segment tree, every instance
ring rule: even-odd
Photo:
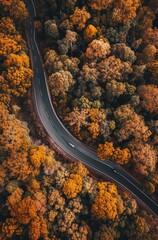
[[[14,34],[12,35],[16,34],[16,28],[15,28],[13,20],[9,17],[3,17],[0,21],[0,32],[6,35],[10,35]]]
[[[24,3],[22,0],[8,0],[10,1],[4,0],[6,1],[0,0],[0,5],[3,9],[5,12],[9,12],[9,14],[17,23],[20,22],[20,23],[22,22],[26,22],[26,21],[28,18],[28,12]]]
[[[45,29],[45,30],[48,35],[49,36],[54,39],[56,39],[57,38],[59,34],[57,25],[55,21],[53,20],[48,20],[44,23]]]
[[[110,219],[114,219],[118,214],[122,214],[123,210],[124,212],[123,202],[119,194],[118,193],[116,186],[114,184],[107,182],[102,182],[97,184],[98,189],[98,193],[96,197],[92,206],[92,212],[95,216],[96,217],[103,220]]]
[[[158,111],[158,87],[154,85],[143,85],[139,87],[138,92],[139,97],[141,98],[141,102],[140,103],[142,107],[146,110],[151,113],[157,113]]]
[[[97,151],[98,156],[103,160],[108,160],[113,156],[114,150],[113,143],[111,142],[106,142],[103,144],[99,144]]]
[[[127,148],[122,149],[122,151],[118,146],[114,151],[112,158],[115,162],[121,165],[124,164],[128,163],[128,162],[131,157],[131,155],[129,149]]]
[[[131,239],[134,240],[141,240],[139,239],[151,240],[150,236],[149,227],[145,219],[142,217],[138,215],[135,215],[133,221],[128,223],[127,225],[130,226],[126,231],[125,229],[126,236]]]
[[[150,173],[154,172],[155,170],[157,159],[156,151],[153,148],[153,147],[146,143],[136,142],[134,145],[135,147],[133,151],[131,151],[132,155],[134,164],[135,162],[135,169],[137,172],[146,176]]]
[[[145,124],[144,120],[141,115],[135,114],[133,114],[129,120],[124,121],[122,124],[121,128],[117,133],[116,131],[116,135],[117,137],[119,142],[121,142],[130,138],[130,137],[134,137],[136,140],[140,140],[146,142],[150,136],[151,135],[151,131],[149,129]]]
[[[142,36],[143,35],[141,34],[146,32],[148,28],[152,28],[153,24],[153,21],[155,17],[154,14],[154,12],[150,7],[146,6],[141,6],[138,10],[136,18],[136,25],[137,33]]]
[[[153,58],[151,62],[152,63],[150,63],[146,66],[148,66],[148,69],[151,74],[151,82],[155,83],[156,86],[158,82],[158,60],[152,61],[155,59]],[[156,51],[157,53],[157,48]],[[152,55],[152,52],[151,53]]]
[[[71,112],[66,115],[68,116],[65,116],[64,120],[68,122],[69,126],[73,127],[76,134],[79,135],[80,135],[80,131],[82,126],[87,126],[88,110],[84,109],[80,111],[78,108],[73,108],[75,109]]]
[[[110,52],[110,45],[107,39],[106,38],[102,38],[100,39],[96,39],[91,42],[88,46],[86,50],[86,51],[85,55],[88,60],[93,60],[91,61],[95,60],[96,61],[100,59],[105,59],[108,54],[109,56]]]
[[[23,227],[19,224],[15,218],[7,218],[5,222],[3,222],[2,227],[2,233],[3,239],[7,239],[5,238],[9,239],[12,238],[14,234],[17,235],[21,235],[23,231]]]
[[[8,197],[7,204],[8,207],[11,212],[10,211],[11,216],[15,217],[19,223],[24,224],[28,224],[32,218],[33,219],[36,216],[37,210],[35,202],[30,196],[28,196],[23,199],[19,202],[14,205],[15,204],[11,202],[11,198],[13,197],[12,195]]]
[[[98,32],[98,30],[91,24],[89,24],[84,31],[84,37],[86,40],[90,40],[96,37],[96,35]]]
[[[137,207],[137,201],[133,198],[129,192],[123,192],[121,195],[123,199],[124,203],[125,210],[126,214],[131,215],[131,216],[136,213],[138,205]]]
[[[155,70],[157,69],[156,66],[158,66],[156,63],[156,61],[154,61],[156,56],[157,50],[155,46],[151,44],[149,44],[143,49],[141,57],[144,63],[149,65],[146,66],[148,66],[148,70],[152,73],[152,80],[153,78],[155,79],[157,78]]]
[[[125,148],[121,150],[120,147],[114,148],[114,147],[112,142],[106,142],[103,144],[99,144],[97,151],[98,156],[103,160],[109,160],[111,159],[117,163],[121,165],[127,163],[131,157],[131,156],[130,152],[128,148]]]
[[[99,81],[101,80],[103,82],[110,82],[111,80],[115,80],[120,81],[122,77],[123,69],[123,65],[120,59],[115,57],[113,54],[112,56],[111,56],[100,62],[97,66],[98,71],[101,73],[101,77]]]
[[[117,235],[116,231],[111,227],[109,227],[106,225],[101,225],[101,228],[100,226],[99,231],[95,232],[94,236],[94,240],[99,240],[97,239],[102,240],[112,240],[116,239]]]
[[[5,79],[6,79],[10,86],[11,90],[11,92],[14,96],[18,97],[22,97],[27,94],[27,90],[31,85],[31,79],[33,76],[33,71],[29,68],[21,67],[17,69],[13,67],[9,67],[6,72],[4,70],[3,75]]]
[[[89,109],[89,115],[91,122],[98,123],[100,123],[106,119],[106,115],[104,110],[102,109],[100,110],[96,108],[93,108]]]
[[[143,38],[144,43],[147,44],[151,44],[152,42],[152,46],[153,44],[156,48],[157,50],[158,48],[158,30],[157,28],[153,28],[149,27],[151,28],[146,29],[146,31],[144,31]]]
[[[89,4],[92,9],[95,10],[102,11],[100,10],[105,10],[108,6],[110,4],[114,1],[112,0],[89,0]]]
[[[3,34],[2,32],[0,35],[0,57],[1,59],[5,58],[8,54],[12,53],[16,53],[20,51],[21,50],[21,46],[14,40],[8,36]]]
[[[106,89],[109,101],[112,101],[114,97],[118,97],[125,93],[126,91],[126,87],[124,83],[115,81],[116,80],[113,80],[109,82],[106,84]]]
[[[117,0],[119,1],[114,1],[114,9],[113,9],[111,22],[115,24],[125,24],[130,22],[136,17],[136,13],[137,9],[140,5],[140,0]]]
[[[114,44],[112,49],[112,53],[118,58],[122,60],[120,61],[128,61],[132,63],[134,63],[136,59],[135,52],[129,47],[124,43],[116,43],[118,44]]]
[[[67,198],[72,198],[76,197],[79,192],[81,192],[82,188],[82,177],[80,175],[76,174],[70,174],[70,175],[69,179],[65,181],[63,188],[63,191]]]
[[[31,140],[29,136],[29,130],[26,123],[16,119],[15,115],[13,114],[9,114],[3,104],[2,112],[0,112],[1,116],[0,127],[1,131],[0,138],[1,145],[0,146],[0,151],[3,151],[9,154],[10,153],[15,153],[20,150],[22,151],[23,150],[27,151],[29,148],[31,144]]]
[[[75,25],[78,30],[83,30],[85,27],[85,25],[87,21],[91,16],[90,16],[89,12],[87,12],[85,7],[84,7],[81,9],[80,9],[77,7],[76,7],[74,12],[73,15],[70,16],[70,18],[73,23],[73,25]]]
[[[89,125],[88,129],[91,134],[92,134],[92,138],[96,139],[98,136],[100,132],[100,127],[98,123],[93,123],[93,122]]]
[[[66,98],[66,93],[74,84],[75,83],[72,75],[69,71],[60,70],[60,71],[53,74],[49,77],[49,82],[51,90],[52,96],[62,98]]]
[[[18,55],[13,53],[12,53],[8,55],[3,64],[3,67],[6,68],[13,67],[18,68],[22,67],[27,68],[29,68],[30,64],[30,62],[29,57],[25,54],[23,53]]]
[[[87,168],[79,161],[77,162],[72,164],[71,167],[71,173],[76,174],[78,174],[83,178],[87,176],[89,172]]]
[[[29,235],[30,239],[34,240],[38,240],[41,237],[46,237],[48,234],[48,230],[47,223],[46,219],[43,216],[39,215],[41,216],[36,216],[36,217],[32,219],[29,225]]]
[[[126,121],[132,117],[132,115],[136,114],[135,113],[134,110],[130,104],[124,104],[117,108],[116,109],[114,112],[114,116],[117,122],[118,121],[120,123],[122,123]]]

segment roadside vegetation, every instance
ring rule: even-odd
[[[99,157],[104,161],[111,159],[118,164],[123,166],[142,182],[147,193],[151,194],[153,193],[157,194],[158,175],[157,163],[158,133],[158,29],[156,26],[155,14],[157,6],[155,1],[137,0],[120,1],[110,0],[90,0],[88,1],[59,1],[47,1],[47,4],[42,1],[35,4],[39,10],[38,26],[43,26],[43,33],[44,39],[38,38],[44,49],[43,54],[45,62],[45,66],[49,76],[49,85],[52,96],[52,100],[57,106],[56,108],[61,119],[69,130],[79,139],[97,151]]]

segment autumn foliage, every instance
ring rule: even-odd
[[[97,150],[98,156],[103,160],[108,160],[112,159],[113,160],[117,163],[123,165],[121,164],[126,164],[129,160],[131,157],[131,155],[129,149],[127,148],[121,150],[119,147],[115,148],[114,147],[112,142],[105,142],[104,144],[100,144]]]
[[[157,102],[158,48],[158,31],[154,24],[155,12],[157,8],[156,1],[136,0],[90,0],[86,1],[68,0],[57,1],[53,0],[42,1],[34,0],[38,17],[35,22],[36,36],[45,62],[43,66],[46,68],[51,96],[60,118],[74,135],[95,150],[102,161],[111,160],[135,174],[143,186],[143,190],[157,198],[157,188],[158,182],[157,165],[158,123],[157,118],[158,106]],[[29,50],[26,41],[25,27],[29,26],[28,12],[23,0],[0,0],[0,10],[1,14],[0,25],[0,154],[0,239],[5,240],[13,239],[48,240],[93,240],[111,240],[118,239],[141,240],[156,240],[158,221],[154,216],[144,210],[138,205],[135,197],[119,188],[114,183],[100,179],[80,162],[70,163],[55,150],[50,149],[46,144],[49,139],[45,137],[40,139],[40,131],[35,131],[35,126],[30,111],[31,93],[30,89],[33,78],[33,72],[30,67]]]
[[[103,183],[98,183],[97,187],[98,189],[98,194],[96,197],[92,206],[92,212],[97,218],[101,218],[102,220],[109,219],[114,219],[116,216],[124,211],[123,203],[119,195],[118,194],[117,189],[115,185],[108,182],[101,182]],[[121,205],[122,206],[118,208],[117,205]]]

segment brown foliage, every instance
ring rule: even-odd
[[[132,19],[136,17],[136,11],[140,4],[140,0],[117,0],[119,1],[114,1],[114,8],[112,14],[112,21],[117,24],[120,23],[125,23],[123,24],[129,23]]]
[[[92,9],[95,10],[99,10],[99,11],[103,10],[107,8],[109,4],[113,2],[113,0],[89,0],[89,4]]]
[[[135,164],[135,170],[141,174],[145,175],[146,176],[150,173],[154,172],[155,170],[156,165],[157,161],[157,157],[156,152],[153,148],[153,147],[146,143],[136,142],[135,145],[135,147],[133,151],[131,151],[132,153],[133,161]]]
[[[151,113],[158,113],[158,87],[154,85],[145,85],[141,86],[138,90],[138,94],[141,100],[141,102],[140,103],[142,107],[146,110]]]

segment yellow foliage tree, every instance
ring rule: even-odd
[[[63,188],[63,191],[67,198],[75,198],[77,195],[82,189],[82,177],[80,175],[76,174],[70,174],[70,175],[69,179],[65,181]]]

